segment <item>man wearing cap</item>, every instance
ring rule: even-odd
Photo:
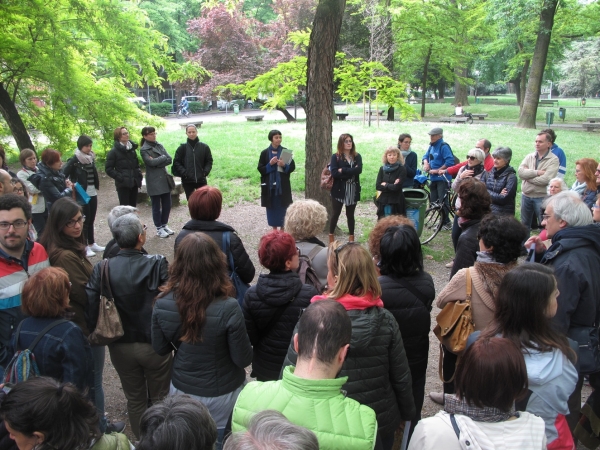
[[[450,147],[443,139],[443,129],[437,127],[430,130],[430,145],[422,160],[424,170],[430,174],[430,201],[435,202],[443,199],[449,188],[449,178],[443,175],[445,170],[454,164],[454,157]],[[447,212],[443,211],[442,215],[443,225],[447,229],[452,229],[449,221]]]

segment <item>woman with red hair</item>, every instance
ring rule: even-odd
[[[594,159],[588,158],[583,158],[576,161],[576,168],[575,172],[576,180],[571,189],[579,194],[583,202],[591,209],[596,201],[597,196],[600,192],[596,182],[595,172],[598,164]]]
[[[223,238],[223,233],[229,233],[230,241],[230,250],[232,254],[236,272],[241,280],[245,283],[249,283],[253,280],[255,273],[255,268],[247,253],[241,240],[234,229],[230,226],[217,220],[220,215],[222,207],[222,195],[219,189],[206,185],[198,189],[192,193],[189,199],[188,204],[191,220],[187,222],[175,240],[175,252],[184,237],[191,233],[197,232],[201,232],[205,233],[209,236],[222,248]],[[228,267],[230,273],[233,269],[232,267]]]
[[[256,284],[246,292],[242,307],[249,337],[254,349],[251,376],[256,377],[258,381],[274,381],[278,379],[293,332],[302,310],[308,306],[312,297],[319,294],[313,286],[302,283],[297,272],[299,265],[299,256],[295,240],[290,234],[280,231],[272,231],[261,238],[258,253],[261,264],[269,270],[269,274],[260,274]]]
[[[60,170],[62,166],[61,153],[51,148],[46,148],[41,155],[41,161],[38,165],[38,171],[31,181],[39,188],[46,202],[46,207],[48,211],[56,200],[65,197],[72,197],[73,184],[70,180],[66,180],[65,176]]]

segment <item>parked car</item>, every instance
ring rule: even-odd
[[[177,111],[177,107],[179,103],[176,99],[165,99],[160,103],[170,103],[172,108],[171,107],[171,112],[175,112]]]

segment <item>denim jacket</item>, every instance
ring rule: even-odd
[[[93,362],[90,344],[80,328],[71,321],[55,326],[44,335],[32,351],[35,357],[41,375],[54,378],[61,382],[71,382],[82,392],[88,389],[88,397],[94,398]],[[19,336],[19,351],[27,348],[44,328],[53,322],[60,319],[60,317],[50,318],[41,318],[29,317],[23,320]],[[11,355],[16,352],[16,331],[12,336],[10,345]]]

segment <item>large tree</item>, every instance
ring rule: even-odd
[[[143,80],[156,85],[160,80],[157,70],[164,68],[172,69],[173,64],[166,52],[166,37],[149,27],[147,16],[132,2],[111,2],[96,0],[24,0],[17,2],[4,2],[0,16],[0,27],[2,34],[0,41],[0,110],[19,148],[34,147],[26,126],[32,126],[43,132],[53,145],[64,151],[73,148],[72,137],[82,133],[96,135],[110,132],[115,126],[138,119],[148,121],[148,116],[125,98],[130,95],[125,83],[140,84]]]
[[[531,69],[524,99],[523,106],[521,110],[517,127],[526,128],[536,128],[536,118],[538,105],[546,62],[551,39],[558,0],[544,0],[539,20],[539,27],[531,65]]]
[[[306,143],[306,159],[305,174],[306,186],[305,193],[306,197],[317,200],[331,209],[330,197],[327,192],[320,189],[320,177],[322,169],[328,164],[332,153],[332,124],[334,87],[333,82],[333,75],[338,37],[340,32],[346,0],[319,0],[315,16],[308,49],[307,92]]]

